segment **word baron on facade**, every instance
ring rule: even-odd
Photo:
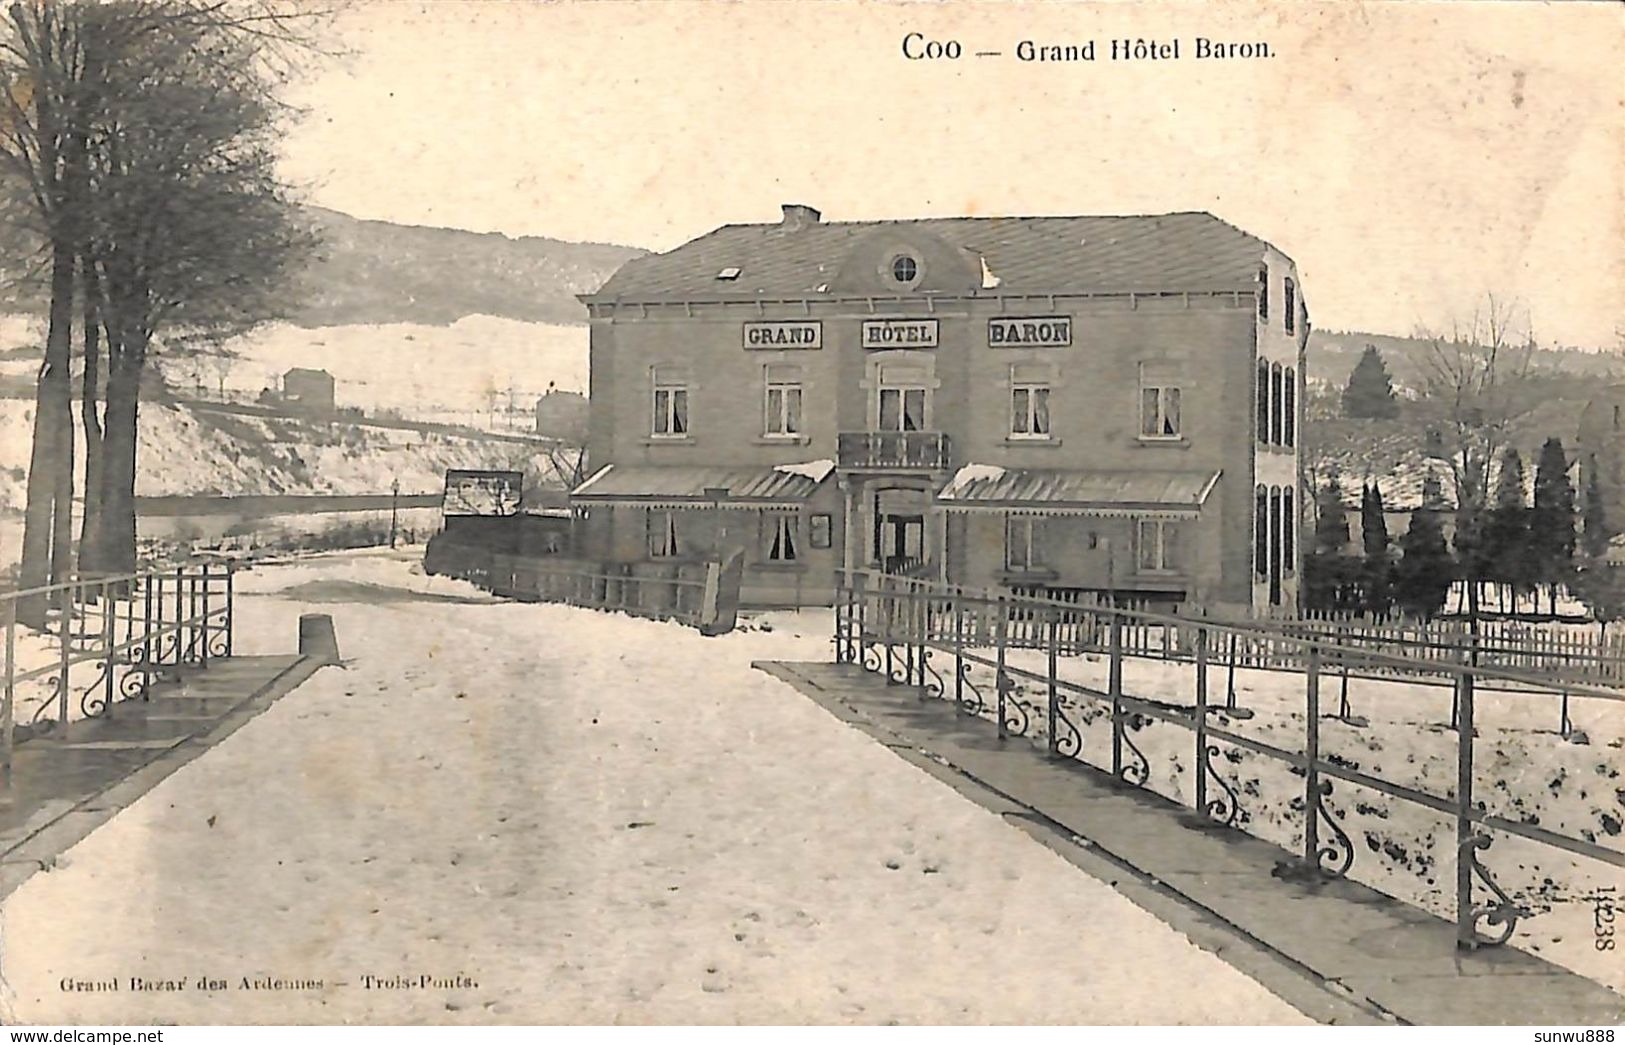
[[[988,342],[991,347],[1070,347],[1072,340],[1072,326],[1070,317],[1060,316],[1039,317],[999,317],[988,319]]]

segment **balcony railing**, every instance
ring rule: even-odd
[[[945,470],[951,467],[950,439],[946,433],[918,431],[868,431],[864,432],[843,432],[838,434],[838,464],[840,468]]]

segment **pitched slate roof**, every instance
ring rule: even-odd
[[[608,465],[571,492],[571,500],[633,501],[654,506],[697,506],[711,504],[707,490],[727,490],[727,503],[747,502],[754,506],[799,503],[812,494],[820,482],[804,471],[793,470],[796,466],[774,467],[634,466]]]
[[[974,465],[963,468],[936,498],[946,506],[1001,508],[1070,508],[1100,514],[1160,512],[1195,513],[1205,501],[1219,477],[1217,471],[1161,472],[1027,469],[1007,469]]]
[[[642,256],[625,263],[592,300],[656,301],[821,295],[850,249],[861,239],[881,229],[926,232],[969,254],[980,255],[1001,293],[1107,293],[1253,290],[1266,243],[1206,212],[1189,212],[1147,216],[1014,217],[922,219],[880,222],[814,222],[794,229],[781,223],[727,225],[665,253]],[[731,267],[741,270],[734,280],[718,280],[718,273]]]

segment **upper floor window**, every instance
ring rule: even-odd
[[[801,432],[803,396],[800,367],[786,365],[770,365],[766,368],[765,385],[765,408],[764,434],[768,436],[794,436]]]
[[[1290,575],[1295,572],[1295,545],[1296,517],[1293,505],[1293,489],[1289,486],[1281,489],[1281,511],[1280,530],[1281,550],[1284,574]]]
[[[1270,437],[1268,442],[1274,445],[1281,445],[1284,440],[1284,376],[1282,366],[1278,363],[1271,366],[1270,419]]]
[[[1178,569],[1178,534],[1177,525],[1169,520],[1138,520],[1137,531],[1137,561],[1140,572],[1171,572]]]
[[[686,372],[674,367],[656,367],[653,373],[653,403],[651,432],[653,436],[670,438],[686,436],[689,432],[689,413],[688,406],[689,390]]]
[[[1269,574],[1269,535],[1268,492],[1266,486],[1258,485],[1255,492],[1254,539],[1254,555],[1255,571],[1261,579]]]
[[[1270,375],[1268,362],[1260,358],[1257,365],[1257,381],[1255,394],[1257,439],[1258,444],[1267,444],[1270,438],[1269,417]]]
[[[767,515],[767,560],[771,562],[793,562],[798,560],[799,543],[797,515],[789,514]]]
[[[881,366],[877,403],[877,428],[882,431],[923,431],[927,429],[929,374],[923,367],[891,364]]]
[[[1144,438],[1179,438],[1182,433],[1180,412],[1181,408],[1180,378],[1175,368],[1166,364],[1145,363],[1140,367],[1140,435]]]
[[[647,541],[650,558],[669,558],[679,555],[674,512],[662,510],[649,510],[646,519]]]
[[[1283,387],[1283,444],[1288,447],[1293,447],[1295,443],[1296,415],[1296,376],[1293,367],[1284,370]]]
[[[1041,536],[1042,519],[1034,516],[1010,515],[1006,520],[1005,562],[1008,569],[1014,571],[1042,569]]]
[[[1011,368],[1011,405],[1010,434],[1014,438],[1043,439],[1051,436],[1050,412],[1051,380],[1050,369],[1046,364],[1015,364]]]
[[[901,255],[893,259],[891,266],[891,276],[898,283],[911,286],[919,277],[919,263],[914,257],[907,255]]]
[[[1259,319],[1267,322],[1270,307],[1269,296],[1269,271],[1267,266],[1261,266],[1258,271],[1257,280],[1258,284],[1257,297]]]
[[[1295,281],[1287,277],[1283,282],[1283,305],[1282,310],[1285,329],[1287,333],[1291,333],[1295,330],[1295,326],[1297,309],[1295,297]]]

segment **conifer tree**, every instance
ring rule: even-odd
[[[1363,566],[1363,586],[1365,607],[1372,615],[1380,615],[1386,612],[1391,601],[1391,562],[1389,554],[1390,545],[1380,488],[1374,482],[1366,485],[1362,493],[1361,526],[1364,557]]]
[[[1423,619],[1430,619],[1442,609],[1455,574],[1451,556],[1445,542],[1438,512],[1423,506],[1413,513],[1409,527],[1399,540],[1400,557],[1394,568],[1393,594],[1396,602],[1408,612]]]
[[[1529,588],[1533,582],[1528,511],[1525,501],[1525,472],[1521,456],[1515,447],[1507,446],[1502,453],[1493,502],[1484,525],[1481,553],[1483,566],[1481,577],[1505,585],[1511,592],[1515,602],[1517,594]]]
[[[1342,398],[1344,415],[1350,418],[1379,419],[1391,419],[1399,416],[1399,405],[1393,389],[1391,376],[1380,353],[1374,345],[1368,344],[1352,372],[1345,387]]]
[[[1550,611],[1555,615],[1557,587],[1572,580],[1575,567],[1576,540],[1574,491],[1567,474],[1568,463],[1561,439],[1553,437],[1546,440],[1538,458],[1533,491],[1533,505],[1530,516],[1530,543],[1532,564],[1535,582],[1547,585]]]

